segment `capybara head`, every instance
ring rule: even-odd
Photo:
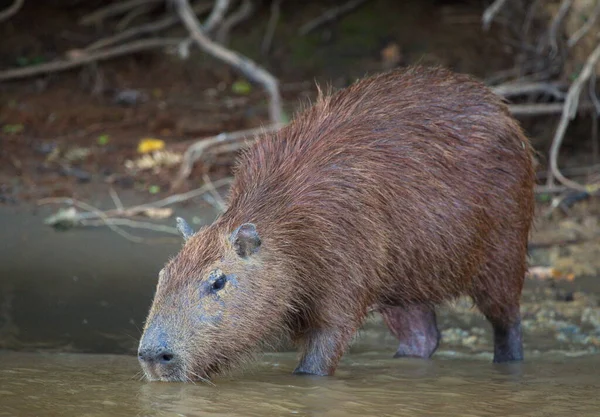
[[[239,362],[253,352],[281,328],[288,307],[286,294],[291,293],[281,278],[284,274],[279,263],[270,259],[269,242],[263,241],[255,225],[251,223],[243,223],[229,231],[227,226],[218,222],[195,233],[182,219],[178,219],[178,227],[186,241],[180,253],[161,270],[155,297],[147,320],[139,347],[138,356],[147,378],[151,380],[176,381],[205,380]],[[276,292],[278,298],[268,297]]]

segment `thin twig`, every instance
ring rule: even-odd
[[[96,50],[107,46],[133,38],[137,36],[156,32],[167,29],[172,26],[176,25],[180,20],[178,16],[174,15],[175,16],[169,16],[151,23],[143,24],[123,31],[123,32],[95,41],[84,49],[87,51]],[[199,4],[192,7],[196,15],[201,16],[211,9],[211,4]]]
[[[0,22],[1,22],[8,19],[17,13],[22,7],[24,3],[24,0],[15,0],[9,7],[4,10],[0,12]]]
[[[307,34],[311,32],[319,27],[348,13],[352,11],[367,1],[368,0],[351,0],[346,3],[342,5],[328,10],[324,13],[318,17],[302,25],[298,33],[302,36]]]
[[[506,4],[507,0],[496,0],[488,7],[487,7],[482,15],[482,23],[483,29],[487,31],[495,17],[502,7]]]
[[[157,5],[149,3],[131,10],[115,25],[115,31],[120,32],[126,29],[132,21],[138,17],[153,11]]]
[[[109,189],[109,193],[114,203],[116,208],[123,211],[124,207],[122,203],[121,200],[115,190],[111,187]]]
[[[268,55],[271,48],[272,42],[278,22],[279,22],[281,9],[281,0],[272,0],[270,10],[270,17],[267,25],[267,29],[265,35],[261,44],[261,54],[264,56]]]
[[[584,25],[583,25],[568,39],[567,44],[568,47],[571,48],[577,44],[589,31],[594,25],[596,21],[600,14],[600,1],[597,1],[596,7],[592,13],[588,18]]]
[[[174,46],[179,44],[183,40],[178,38],[165,38],[161,39],[150,39],[135,41],[109,49],[89,53],[85,52],[76,58],[68,60],[59,60],[43,64],[22,68],[8,70],[0,72],[0,81],[20,79],[45,74],[67,70],[73,68],[97,61],[109,59],[137,52],[168,46]]]
[[[203,177],[204,183],[210,187],[209,190],[210,193],[214,199],[220,211],[223,212],[226,210],[227,205],[220,194],[217,192],[210,178],[207,174],[204,174]]]
[[[92,13],[85,15],[79,20],[79,24],[86,26],[98,23],[108,17],[125,13],[129,10],[140,6],[144,6],[151,2],[161,2],[164,0],[131,0],[123,2],[117,2],[105,7],[99,9]]]
[[[252,0],[242,0],[242,2],[237,10],[234,12],[225,20],[223,22],[219,28],[215,37],[216,41],[222,45],[226,45],[228,41],[228,36],[234,26],[245,20],[250,17],[254,9],[254,5]]]
[[[580,95],[584,85],[592,75],[594,68],[600,57],[600,43],[589,56],[584,67],[576,80],[574,81],[569,89],[559,125],[555,133],[550,152],[550,169],[551,175],[548,176],[548,185],[553,185],[554,177],[565,186],[582,191],[593,192],[600,187],[600,184],[586,185],[582,185],[576,182],[570,180],[563,176],[558,167],[558,155],[565,133],[570,121],[574,118],[577,113]]]
[[[230,5],[230,0],[216,0],[211,13],[202,28],[207,32],[205,33],[210,33],[221,24],[228,9]]]
[[[600,146],[598,138],[598,124],[600,113],[600,101],[597,96],[596,91],[596,72],[593,68],[592,73],[589,82],[589,90],[588,92],[591,100],[594,106],[594,112],[591,117],[592,121],[591,135],[592,145],[592,154],[593,162],[596,163],[598,162],[600,154]]]
[[[198,20],[191,10],[188,0],[174,0],[178,12],[183,22],[187,28],[191,36],[201,49],[237,69],[251,80],[262,85],[270,96],[269,113],[272,123],[278,123],[282,121],[283,115],[281,100],[278,85],[278,80],[267,71],[246,57],[227,49],[208,38],[203,31]]]
[[[207,150],[213,146],[241,140],[248,137],[257,136],[266,133],[277,131],[284,125],[276,124],[270,126],[240,131],[219,134],[219,135],[199,140],[188,148],[183,155],[180,169],[171,185],[171,189],[178,189],[189,176],[196,161],[202,158]]]
[[[147,222],[138,221],[129,219],[117,218],[108,218],[103,220],[81,220],[80,223],[84,226],[92,226],[96,227],[105,225],[121,226],[132,228],[149,230],[171,234],[175,235],[179,235],[178,231],[175,227]]]
[[[558,11],[551,24],[548,33],[548,37],[551,55],[555,56],[558,51],[558,31],[565,17],[572,6],[573,0],[562,0],[561,4]]]

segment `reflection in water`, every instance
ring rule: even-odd
[[[242,375],[215,380],[215,388],[204,384],[150,383],[139,380],[140,373],[135,357],[121,356],[58,354],[33,354],[0,352],[0,415],[127,416],[277,416],[286,415],[313,416],[485,416],[600,416],[600,356],[556,359],[536,359],[522,365],[506,366],[492,365],[486,360],[436,358],[430,361],[390,359],[386,356],[372,354],[348,355],[333,378],[300,377],[289,374],[296,364],[293,354],[272,354]]]

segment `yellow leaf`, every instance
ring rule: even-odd
[[[140,153],[147,153],[155,151],[164,149],[165,145],[165,142],[159,139],[149,138],[144,138],[139,142],[137,150]]]

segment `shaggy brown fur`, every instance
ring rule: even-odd
[[[169,351],[167,366],[142,363],[149,379],[180,380],[206,378],[238,362],[264,342],[272,343],[282,336],[292,336],[303,353],[296,373],[332,374],[345,348],[371,308],[378,309],[401,342],[397,356],[430,356],[437,346],[434,306],[462,294],[470,295],[495,328],[495,361],[521,360],[519,303],[526,265],[526,246],[533,213],[533,189],[532,148],[503,102],[479,81],[441,69],[415,67],[366,78],[333,95],[320,96],[317,103],[276,134],[266,135],[243,154],[237,167],[227,210],[213,225],[194,234],[175,258],[165,265],[139,350],[160,345]],[[224,288],[213,293],[204,288],[220,274],[227,278]],[[245,223],[253,223],[257,229],[246,228],[242,237],[233,232]]]

